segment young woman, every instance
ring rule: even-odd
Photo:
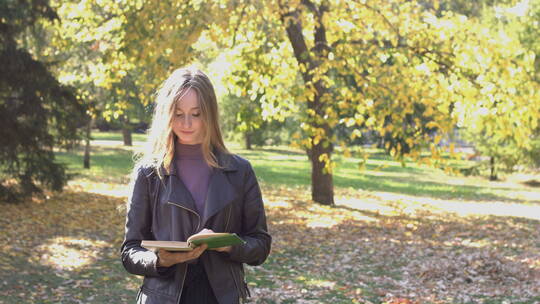
[[[202,303],[238,303],[249,294],[244,278],[243,264],[258,265],[264,262],[270,251],[271,237],[268,233],[261,192],[253,170],[249,162],[241,157],[229,153],[224,144],[218,122],[218,108],[214,89],[208,77],[199,70],[182,68],[173,72],[159,90],[146,150],[134,169],[126,219],[125,238],[121,249],[123,265],[128,272],[145,277],[137,297],[137,303]],[[207,250],[205,245],[188,252],[149,251],[141,246],[141,240],[159,240],[186,241],[188,237],[200,232],[236,232],[246,244]]]

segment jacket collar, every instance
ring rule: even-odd
[[[221,153],[215,153],[216,157],[221,168],[213,168],[213,172],[210,178],[208,190],[205,203],[205,208],[203,214],[200,214],[200,229],[204,228],[207,220],[224,208],[236,198],[238,194],[234,186],[230,182],[226,173],[238,170],[237,165],[232,155]],[[173,161],[170,174],[166,174],[163,169],[164,175],[168,176],[166,184],[166,196],[168,201],[196,213],[197,211],[194,200],[189,191],[177,173],[175,164]]]
[[[232,154],[227,154],[220,151],[214,148],[212,150],[217,160],[218,164],[221,168],[214,168],[214,170],[220,170],[226,172],[231,172],[239,170],[236,163]],[[177,175],[177,169],[174,160],[171,164],[171,168],[168,173],[162,166],[160,169],[162,176]]]

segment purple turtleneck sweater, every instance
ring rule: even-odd
[[[207,165],[203,157],[201,144],[190,145],[178,143],[175,144],[175,164],[177,169],[177,173],[187,188],[189,190],[194,201],[199,215],[203,216],[206,197],[208,191],[209,183],[212,171],[211,167]]]

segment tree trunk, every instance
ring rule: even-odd
[[[329,156],[331,153],[331,149],[322,147],[324,146],[320,143],[314,146],[309,150],[308,155],[311,162],[312,168],[311,180],[312,182],[312,200],[321,204],[328,205],[334,205],[333,178],[333,174],[324,173],[324,169],[325,163],[318,160],[321,154],[327,153]]]
[[[131,130],[128,126],[124,125],[122,129],[123,141],[125,146],[132,146],[132,134]]]
[[[494,181],[498,180],[497,174],[496,171],[495,162],[495,158],[496,157],[492,156],[490,158],[490,181]]]
[[[132,136],[131,127],[129,124],[129,117],[126,115],[122,115],[120,116],[120,120],[122,127],[122,133],[124,146],[132,146]]]
[[[332,173],[325,173],[324,170],[325,163],[319,161],[320,156],[324,154],[330,159],[333,148],[331,140],[332,136],[332,129],[324,118],[326,109],[331,105],[324,100],[330,92],[330,88],[320,80],[314,81],[312,72],[320,67],[321,63],[325,60],[325,49],[328,45],[323,20],[324,13],[328,11],[328,7],[322,4],[318,6],[310,1],[302,1],[301,6],[292,11],[284,7],[289,4],[280,2],[280,8],[282,12],[281,19],[286,29],[287,35],[292,46],[297,63],[307,68],[301,74],[306,87],[314,88],[314,98],[306,103],[311,111],[307,119],[310,126],[315,130],[324,129],[323,137],[316,139],[312,134],[311,139],[313,145],[307,152],[312,164],[312,199],[316,202],[326,205],[334,205],[333,180]],[[302,6],[312,11],[317,20],[317,24],[314,31],[314,47],[310,50],[307,45],[304,34],[300,16],[300,10]],[[328,70],[325,74],[329,74]]]
[[[86,169],[90,169],[90,145],[91,133],[91,129],[93,124],[93,120],[89,119],[86,130],[85,147],[83,163],[84,168]]]
[[[251,136],[251,132],[246,131],[244,134],[245,140],[245,147],[247,150],[251,150],[252,148]]]

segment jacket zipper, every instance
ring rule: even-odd
[[[193,213],[197,216],[198,219],[198,223],[197,227],[196,232],[198,232],[200,225],[201,220],[199,214],[193,210],[180,205],[172,202],[169,202],[167,203],[181,208]],[[189,265],[186,265],[186,269],[185,269],[182,281],[181,289],[179,294],[177,303],[179,303],[183,292],[183,286],[187,272],[187,267],[189,267]]]
[[[234,270],[233,269],[231,265],[230,267],[230,271],[235,285],[239,294],[239,296],[242,303],[246,298],[246,295],[244,291],[242,290],[241,286],[240,286],[235,274]]]
[[[198,232],[200,227],[201,219],[199,214],[193,210],[180,205],[172,202],[168,202],[168,204],[169,204],[182,208],[191,212],[196,215],[198,219],[198,223],[197,227],[196,232]]]
[[[183,291],[183,287],[187,273],[187,267],[189,267],[189,265],[186,265],[186,266],[183,277],[181,285],[181,287],[177,302],[178,303],[180,303],[181,298]]]

